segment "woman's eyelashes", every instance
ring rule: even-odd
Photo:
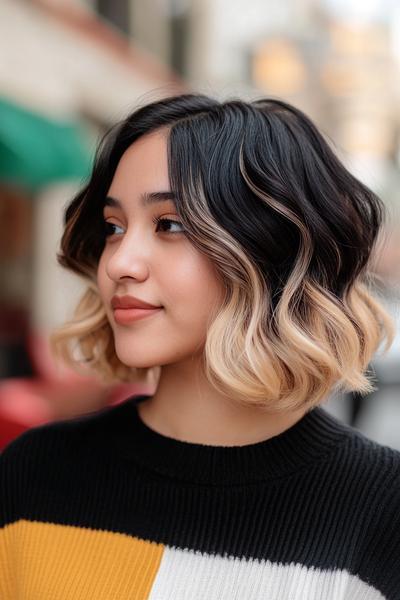
[[[179,233],[184,232],[184,229],[182,223],[176,220],[166,218],[158,217],[154,217],[152,220],[153,222],[157,227],[156,231],[159,231],[159,226],[161,229],[161,231],[171,233]],[[164,224],[172,224],[172,226],[178,226],[178,231],[171,231],[165,230],[166,225]],[[179,225],[183,229],[179,230]]]
[[[152,220],[156,227],[156,232],[176,234],[177,233],[184,233],[184,229],[182,223],[176,220],[159,217],[154,217]],[[119,229],[123,233],[124,229],[120,226],[114,223],[103,220],[104,228],[104,234],[106,238],[115,235],[119,235],[121,232],[115,231]],[[171,225],[173,229],[174,228],[179,228],[176,230],[170,229]]]

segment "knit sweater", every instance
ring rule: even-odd
[[[316,407],[283,433],[258,443],[241,446],[211,446],[174,439],[152,429],[141,420],[136,404],[148,396],[134,396],[119,404],[82,416],[46,424],[29,430],[11,442],[1,455],[0,482],[0,600],[400,600],[400,452],[374,442],[329,414],[322,406]]]

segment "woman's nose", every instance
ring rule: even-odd
[[[130,241],[125,237],[109,255],[107,260],[106,269],[108,275],[113,281],[117,281],[124,277],[129,277],[140,280],[147,279],[149,272],[149,254],[142,242],[135,241],[135,242]]]

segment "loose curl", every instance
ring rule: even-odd
[[[237,99],[221,102],[200,94],[186,94],[167,98],[139,108],[105,134],[97,151],[91,178],[66,209],[59,264],[84,277],[89,286],[76,308],[73,320],[54,332],[50,340],[54,353],[71,365],[88,365],[108,380],[143,382],[156,380],[161,367],[145,369],[127,367],[116,356],[112,331],[95,282],[97,267],[105,242],[101,200],[106,196],[119,161],[129,146],[145,134],[164,127],[168,136],[168,164],[170,183],[176,197],[176,210],[193,245],[212,261],[225,289],[225,298],[209,325],[204,351],[204,371],[214,387],[237,402],[279,412],[315,407],[334,390],[356,391],[365,394],[376,389],[366,369],[383,340],[387,352],[395,336],[394,322],[375,296],[374,279],[369,267],[385,214],[383,202],[344,167],[316,127],[303,112],[280,100],[265,98],[248,103]],[[81,354],[77,358],[72,343]]]

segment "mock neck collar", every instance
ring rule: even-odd
[[[252,483],[271,480],[294,474],[306,466],[324,459],[350,438],[359,435],[357,430],[339,421],[320,406],[315,407],[292,426],[278,435],[260,442],[239,446],[218,446],[187,442],[168,437],[152,429],[143,422],[136,407],[150,395],[135,395],[113,408],[112,443],[125,458],[131,460],[156,473],[172,479],[201,484],[219,485]]]

